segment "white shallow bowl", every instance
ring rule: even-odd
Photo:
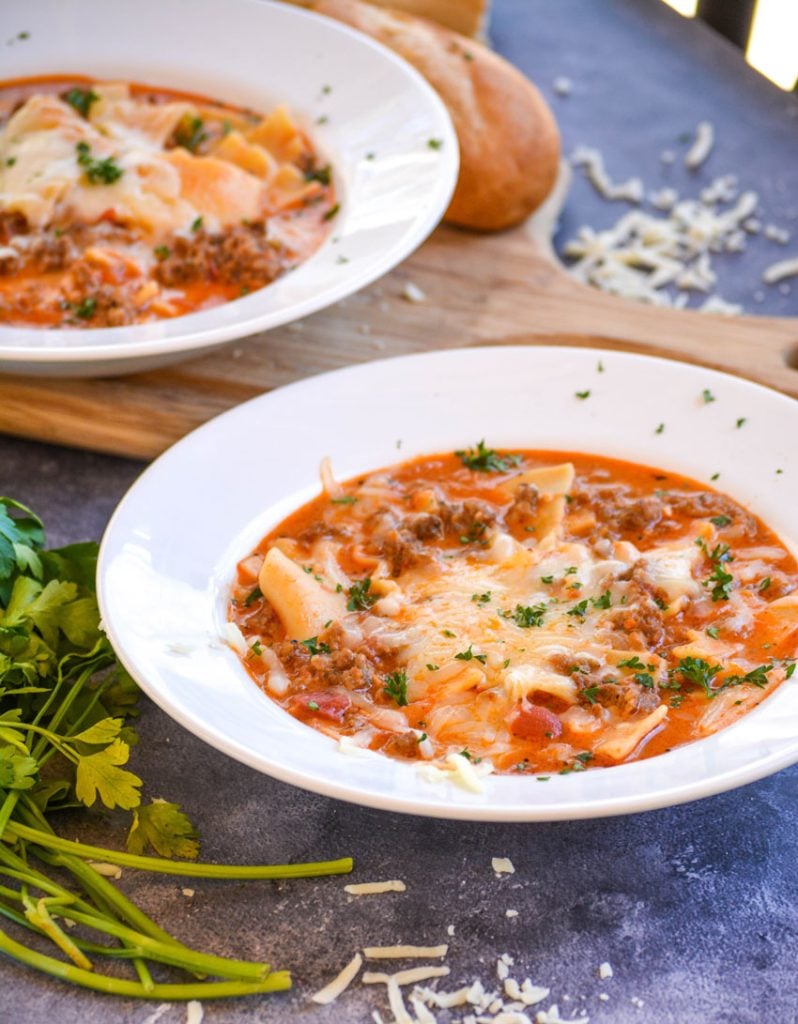
[[[445,212],[456,181],[459,160],[456,136],[444,105],[423,78],[387,49],[339,23],[286,5],[256,0],[39,0],[4,11],[2,79],[45,74],[77,74],[187,90],[264,112],[281,103],[287,104],[308,132],[319,153],[332,164],[341,208],[329,237],[314,256],[280,280],[248,296],[213,309],[155,323],[117,328],[53,330],[0,327],[0,372],[58,376],[93,376],[140,371],[208,351],[237,338],[276,327],[321,309],[366,286],[401,262],[425,239]],[[430,139],[441,140],[438,148],[429,147]]]
[[[236,563],[285,515],[318,493],[318,465],[326,455],[341,479],[421,454],[458,449],[484,437],[494,447],[582,451],[631,460],[706,481],[719,472],[715,485],[765,519],[794,550],[798,501],[798,403],[763,387],[713,371],[649,357],[578,348],[510,347],[455,350],[372,363],[315,377],[252,400],[196,430],[161,457],[132,488],[115,513],[103,541],[98,572],[101,610],[109,636],[121,659],[148,694],[182,725],[234,758],[285,781],[329,796],[391,810],[462,819],[521,821],[582,818],[640,811],[703,797],[758,779],[798,760],[798,677],[794,677],[733,726],[708,738],[646,761],[537,781],[532,777],[487,777],[484,795],[420,779],[415,766],[372,753],[359,758],[341,753],[335,742],[291,717],[256,687],[233,652],[219,640]],[[707,387],[717,399],[707,404],[701,394]],[[578,400],[574,392],[587,390],[590,398]]]

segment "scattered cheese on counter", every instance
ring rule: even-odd
[[[762,276],[763,281],[768,284],[773,284],[791,276],[798,276],[798,257],[796,257],[774,263],[765,269]]]
[[[412,282],[407,282],[404,286],[402,294],[402,297],[408,301],[414,303],[421,303],[425,301],[427,297],[425,292]]]
[[[560,1016],[559,1008],[557,1004],[553,1004],[548,1011],[538,1011],[535,1019],[538,1024],[575,1024],[588,1024],[589,1018],[585,1016],[567,1021]]]
[[[782,245],[786,245],[790,241],[791,235],[789,231],[772,224],[767,224],[763,231],[764,237],[771,241],[775,242]]]
[[[604,167],[603,157],[597,149],[585,146],[578,146],[572,156],[572,163],[576,166],[583,166],[588,179],[600,195],[607,200],[626,200],[638,204],[643,198],[643,184],[641,178],[633,177],[622,183],[613,183],[609,177]]]
[[[188,1002],[186,1009],[186,1015],[185,1024],[202,1024],[204,1016],[204,1010],[202,1005],[199,1001],[193,1000]]]
[[[510,858],[493,857],[491,863],[493,870],[497,875],[506,874],[511,874],[515,873],[515,869]]]
[[[182,888],[181,890],[182,894],[188,898],[192,898],[195,894],[195,890],[191,888]]]
[[[602,980],[612,978],[614,974],[613,969],[610,963],[605,961],[601,963],[598,970],[599,978]]]
[[[553,90],[558,96],[565,97],[571,94],[572,90],[572,83],[570,79],[564,76],[560,76],[555,78],[552,84]]]
[[[448,945],[443,944],[435,946],[400,945],[379,947],[365,947],[363,952],[366,959],[392,959],[445,957],[448,951]]]
[[[696,170],[706,161],[714,144],[714,129],[712,123],[704,121],[699,123],[697,127],[695,140],[685,156],[684,161],[686,167],[691,170]]]
[[[514,918],[518,916],[519,912],[514,909],[507,909],[505,912],[505,916],[508,918]]]
[[[345,991],[357,974],[362,964],[362,958],[358,952],[334,979],[311,997],[312,1001],[322,1005],[326,1005],[334,1001]]]
[[[388,892],[402,892],[406,891],[406,886],[404,882],[400,880],[391,880],[382,882],[362,883],[351,884],[344,886],[344,890],[353,896],[380,894]]]
[[[425,965],[396,972],[390,975],[380,972],[364,972],[362,979],[364,984],[388,984],[391,979],[399,986],[419,984],[424,981],[436,978],[448,976],[450,972],[450,968],[444,966],[430,965]]]

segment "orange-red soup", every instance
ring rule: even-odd
[[[654,756],[722,729],[756,706],[792,672],[798,647],[798,568],[792,554],[765,524],[727,496],[693,481],[652,468],[592,455],[531,451],[496,453],[482,445],[460,452],[419,458],[336,485],[326,473],[327,489],[278,525],[239,566],[228,613],[247,641],[243,662],[257,684],[289,713],[328,735],[404,759],[446,764],[454,753],[501,773],[567,773]]]
[[[308,258],[324,240],[337,210],[330,170],[288,111],[281,106],[265,115],[200,96],[133,83],[99,82],[74,76],[57,76],[0,83],[0,325],[51,327],[106,327],[154,321],[212,307],[261,289]]]

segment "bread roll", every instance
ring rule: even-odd
[[[342,21],[382,42],[412,64],[440,94],[452,118],[460,145],[460,176],[445,220],[461,226],[486,231],[506,229],[521,222],[543,202],[556,181],[559,159],[559,136],[555,120],[537,88],[512,65],[482,45],[426,20],[353,0],[315,0],[313,10]]]

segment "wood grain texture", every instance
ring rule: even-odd
[[[798,319],[727,317],[651,307],[610,296],[574,281],[552,258],[540,232],[524,228],[499,235],[480,236],[441,226],[420,250],[395,271],[366,290],[302,322],[252,337],[206,357],[156,371],[115,379],[47,381],[38,378],[0,377],[0,432],[116,454],[143,457],[155,456],[196,426],[248,398],[300,378],[353,363],[441,348],[487,344],[555,344],[600,346],[656,354],[733,372],[798,397]],[[415,304],[402,296],[409,280],[422,289],[427,299]]]

